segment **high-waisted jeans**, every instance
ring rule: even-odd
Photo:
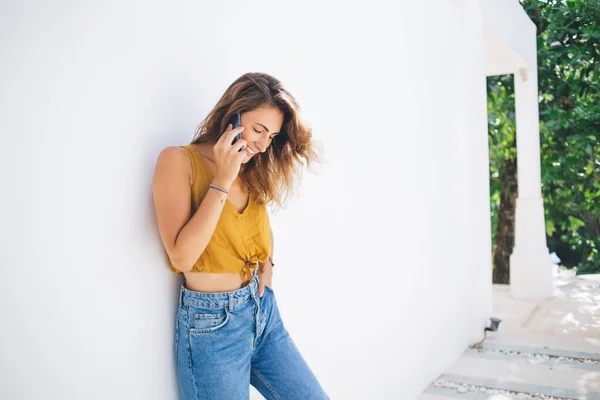
[[[254,386],[266,399],[300,400],[319,399],[329,399],[292,340],[282,321],[277,305],[273,289],[266,285],[263,297],[258,297],[258,274],[254,271],[253,279],[246,286],[232,291],[215,293],[191,291],[181,284],[178,310],[176,318],[174,348],[176,359],[176,369],[182,400],[240,400],[249,399],[250,385]]]

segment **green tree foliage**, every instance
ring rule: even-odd
[[[516,159],[516,145],[514,87],[512,74],[493,77],[488,77],[488,115],[491,183],[490,181],[491,198],[493,258],[493,283],[509,284],[509,263],[514,243],[515,206],[517,194]]]
[[[521,0],[522,5],[537,27],[539,99],[542,190],[545,206],[546,230],[549,248],[557,253],[565,266],[578,266],[578,273],[600,272],[600,203],[600,1],[567,0],[559,1]],[[514,122],[510,117],[515,105],[508,100],[513,95],[506,76],[488,78],[488,102],[497,109],[501,103],[506,108],[489,114],[490,159],[492,178],[492,211],[493,225],[502,194],[500,186],[494,183],[494,174],[508,157],[513,157],[513,150],[510,146],[504,151],[497,149],[498,143],[513,143],[514,132],[505,126]],[[490,90],[496,86],[503,87],[507,90]],[[505,100],[500,100],[499,96],[505,96]]]

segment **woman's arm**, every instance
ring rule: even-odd
[[[154,173],[152,187],[157,223],[160,235],[166,250],[174,266],[181,271],[190,271],[197,260],[205,249],[213,234],[223,208],[222,200],[226,198],[228,194],[215,190],[208,190],[197,210],[191,218],[191,189],[190,185],[191,171],[191,166],[189,157],[185,150],[173,145],[162,150],[159,155]],[[224,182],[219,182],[216,177],[212,183],[222,186],[230,186]]]

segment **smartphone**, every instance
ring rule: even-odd
[[[241,124],[241,116],[239,112],[235,114],[234,114],[229,121],[232,125],[232,129],[234,129],[240,126]],[[240,131],[240,133],[236,135],[232,143],[232,145],[236,143],[236,141],[242,138],[242,134]],[[239,152],[243,151],[241,147],[238,151]]]

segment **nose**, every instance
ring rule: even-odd
[[[266,150],[268,147],[268,139],[262,139],[256,142],[258,147],[257,148],[261,153],[266,151]]]

